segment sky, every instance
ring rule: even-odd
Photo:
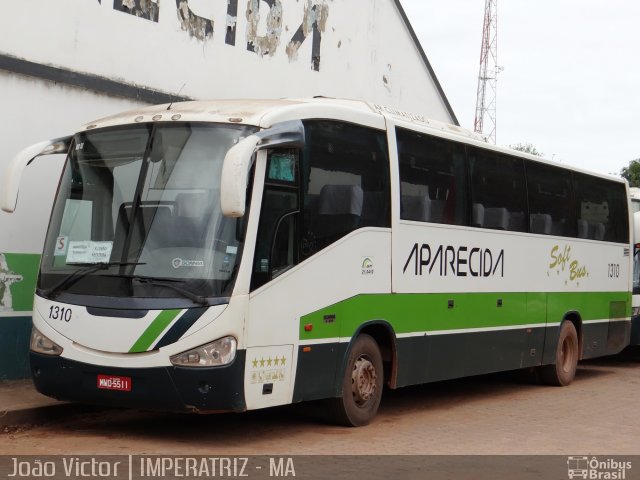
[[[532,144],[547,159],[597,172],[618,174],[632,160],[640,158],[640,0],[498,0],[498,65],[504,69],[497,77],[497,145]],[[485,0],[400,0],[461,126],[473,130]]]

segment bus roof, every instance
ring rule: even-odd
[[[487,143],[482,136],[462,127],[426,118],[422,115],[404,111],[382,105],[372,104],[358,100],[315,97],[304,99],[250,99],[191,101],[151,106],[124,112],[89,123],[81,127],[80,131],[147,122],[207,122],[250,125],[265,129],[283,121],[313,118],[326,118],[353,122],[380,129],[386,129],[386,117],[401,125],[416,126],[428,133],[487,149],[518,156],[531,160],[621,182],[626,181],[618,177],[596,173],[568,165],[561,165],[551,160]],[[634,198],[640,198],[640,188],[636,191]]]

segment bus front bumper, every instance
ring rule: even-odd
[[[78,362],[61,357],[44,355],[30,352],[31,371],[34,384],[40,393],[60,400],[99,405],[178,412],[200,412],[245,411],[244,382],[245,350],[239,350],[233,362],[227,366],[211,368],[186,368],[173,366],[149,368],[116,368]],[[112,388],[113,379],[117,379],[119,389]],[[107,378],[107,382],[99,381],[99,375],[101,379]]]

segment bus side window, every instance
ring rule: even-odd
[[[353,231],[365,227],[390,227],[390,190],[388,150],[385,132],[344,122],[319,120],[305,121],[306,143],[301,171],[303,202],[301,241],[301,257],[307,258]]]
[[[576,236],[575,208],[572,189],[571,172],[560,168],[532,161],[526,161],[527,185],[530,216],[529,221],[531,233],[572,237]]]
[[[469,148],[469,167],[471,183],[471,200],[473,208],[473,226],[491,229],[526,232],[529,228],[526,221],[527,207],[527,202],[523,159],[476,148]]]
[[[399,164],[401,188],[401,219],[407,220],[445,224],[466,225],[468,221],[467,183],[466,179],[465,150],[464,145],[398,127],[397,131]]]
[[[270,151],[268,156],[264,190],[254,256],[254,260],[251,284],[251,291],[255,290],[298,262],[297,253],[297,220],[299,187],[298,178],[298,156],[295,150],[279,149]]]
[[[624,243],[629,243],[629,223],[626,206],[627,200],[624,185],[612,182],[595,176],[574,172],[573,176],[577,210],[577,229],[579,238]]]

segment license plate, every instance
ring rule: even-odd
[[[109,375],[97,375],[97,388],[102,389],[124,391],[131,391],[132,387],[132,381],[130,377],[119,376]]]

